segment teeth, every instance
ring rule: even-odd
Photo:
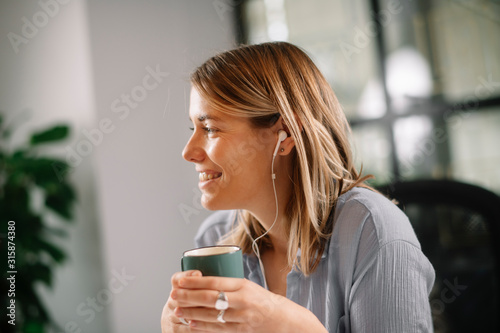
[[[205,181],[214,179],[219,178],[222,174],[223,173],[212,174],[208,174],[204,172],[201,172],[199,175],[199,180],[201,181]]]

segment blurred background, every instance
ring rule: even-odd
[[[190,135],[188,115],[189,72],[217,52],[245,43],[284,40],[300,46],[312,57],[334,89],[352,125],[352,140],[358,166],[375,176],[374,186],[424,179],[445,179],[466,182],[500,195],[500,0],[427,0],[423,1],[391,0],[143,0],[58,0],[16,1],[0,0],[0,110],[3,135],[0,139],[2,251],[7,251],[7,231],[15,232],[18,297],[24,292],[18,286],[29,286],[41,301],[16,312],[17,329],[27,332],[160,332],[160,313],[170,291],[170,276],[180,269],[179,261],[182,251],[193,246],[193,235],[208,213],[200,206],[195,168],[181,158],[181,152]],[[18,210],[34,212],[38,228],[23,227],[23,215]],[[22,196],[6,190],[9,178],[16,180]],[[12,325],[2,322],[2,332],[14,331]],[[434,310],[449,304],[441,297]],[[3,291],[9,291],[10,284],[1,279]],[[49,316],[58,326],[44,325]],[[21,266],[32,269],[23,275]],[[16,212],[12,206],[24,203]],[[496,311],[498,303],[490,305]]]

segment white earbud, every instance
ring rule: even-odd
[[[274,151],[273,156],[274,157],[276,156],[280,145],[282,141],[284,141],[287,137],[287,133],[285,131],[281,130],[278,133],[278,141],[276,147]]]

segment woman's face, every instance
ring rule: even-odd
[[[276,134],[272,128],[260,129],[253,128],[247,119],[226,114],[209,108],[203,100],[197,90],[193,88],[191,92],[189,117],[193,124],[193,133],[183,152],[183,158],[194,163],[199,174],[199,187],[202,193],[201,203],[206,209],[213,210],[242,209],[252,210],[262,208],[262,205],[274,204],[272,198],[273,192],[271,176],[271,168],[272,156],[277,140]]]

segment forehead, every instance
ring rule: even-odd
[[[195,88],[192,88],[190,95],[189,118],[193,121],[196,119],[202,120],[214,118],[218,112],[209,108],[207,104]],[[215,117],[218,118],[220,117]]]
[[[232,116],[228,114],[215,110],[209,106],[203,98],[195,88],[191,89],[190,97],[189,118],[194,122],[195,120],[202,121],[207,120],[211,120],[223,122],[236,121],[242,121],[239,117]]]
[[[198,113],[205,111],[206,107],[206,103],[203,100],[201,96],[195,88],[193,87],[190,92],[189,117],[190,115],[190,119]]]

